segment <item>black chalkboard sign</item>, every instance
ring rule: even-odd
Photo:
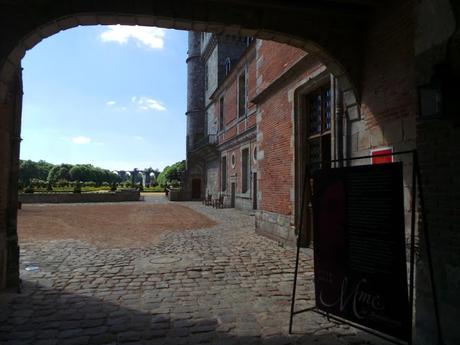
[[[359,166],[346,168],[324,169],[315,172],[313,190],[314,258],[316,307],[323,311],[405,341],[409,341],[411,325],[409,310],[405,248],[405,234],[402,163]]]

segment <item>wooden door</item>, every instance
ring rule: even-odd
[[[201,179],[197,178],[193,179],[192,180],[192,199],[195,200],[200,200],[201,198]]]

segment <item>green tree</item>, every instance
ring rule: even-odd
[[[165,167],[164,169],[159,175],[157,179],[157,183],[161,186],[164,187],[168,184],[170,184],[173,180],[177,180],[180,181],[182,174],[185,170],[185,160],[174,163],[173,165]]]
[[[41,180],[47,180],[49,172],[54,166],[54,165],[43,160],[39,160],[37,163],[37,164],[39,168],[39,177],[37,177]]]
[[[54,183],[59,180],[71,181],[70,173],[69,173],[71,169],[73,166],[69,164],[60,164],[62,165],[57,165],[52,168],[49,172],[47,180],[51,182],[52,183]]]
[[[21,183],[25,185],[29,185],[30,184],[32,179],[37,179],[39,175],[40,170],[38,164],[30,160],[25,160],[20,163],[19,179]]]
[[[90,169],[85,165],[74,165],[69,171],[71,181],[79,181],[86,182],[91,180],[90,177]]]

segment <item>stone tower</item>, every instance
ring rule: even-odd
[[[204,66],[201,55],[200,33],[191,31],[188,34],[188,56],[186,61],[187,65],[187,110],[186,114],[187,118],[187,139],[186,143],[187,147],[187,160],[188,162],[190,153],[197,141],[204,136],[204,125],[205,121],[204,114]]]
[[[187,155],[186,171],[182,178],[182,197],[186,200],[197,200],[210,193],[215,194],[215,189],[207,186],[214,186],[218,175],[219,159],[217,133],[218,131],[215,110],[210,97],[225,78],[227,66],[237,62],[247,47],[247,38],[206,32],[200,33],[191,31],[188,35],[187,80],[187,145],[186,149]]]
[[[188,36],[188,55],[186,60],[187,66],[187,109],[186,114],[187,118],[186,141],[186,169],[185,173],[182,177],[182,198],[189,201],[193,195],[194,185],[198,179],[200,183],[199,189],[202,190],[201,183],[202,168],[192,152],[198,141],[203,138],[205,133],[204,90],[204,64],[201,55],[201,33],[197,32],[189,31]]]

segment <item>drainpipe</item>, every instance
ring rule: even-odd
[[[335,124],[333,133],[335,138],[335,143],[334,147],[335,153],[335,159],[340,160],[344,158],[344,147],[343,143],[344,139],[343,133],[345,120],[343,112],[343,97],[342,93],[340,89],[339,79],[337,77],[333,77],[334,97],[334,122]],[[339,168],[343,166],[343,161],[339,161],[338,164]]]

